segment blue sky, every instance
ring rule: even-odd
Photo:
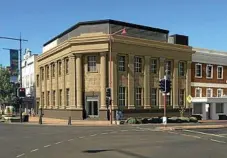
[[[41,53],[42,45],[50,39],[76,23],[80,21],[106,19],[112,19],[156,27],[170,30],[170,34],[175,34],[173,33],[188,35],[191,46],[211,49],[225,51],[227,52],[227,0],[113,0],[111,1],[105,0],[37,0],[0,0],[0,36],[19,37],[20,32],[22,33],[22,37],[30,41],[23,43],[23,48],[30,48],[35,53]],[[9,65],[9,52],[1,48],[19,48],[19,43],[15,41],[4,40],[0,39],[0,64]]]

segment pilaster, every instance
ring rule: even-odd
[[[187,61],[187,65],[186,68],[187,66],[186,73],[186,92],[185,90],[186,97],[185,98],[188,96],[189,95],[191,95],[191,64],[192,62],[191,61]],[[189,108],[190,107],[191,109],[190,105],[186,100],[186,98],[185,100],[186,104],[186,108]]]
[[[164,76],[164,64],[165,58],[159,58],[159,79],[162,79]],[[158,96],[159,100],[159,108],[164,106],[164,101],[163,96],[161,91],[159,91],[159,98]]]
[[[144,108],[147,109],[151,107],[150,100],[150,84],[149,86],[150,80],[150,75],[149,71],[150,63],[150,58],[149,56],[145,56],[144,72]]]
[[[178,75],[179,77],[178,72],[178,70],[179,60],[174,60],[173,65],[173,80],[172,85],[173,89],[172,93],[173,91],[172,99],[173,97],[173,108],[177,108],[178,106],[178,94],[179,96],[178,90],[179,86],[178,88]]]
[[[100,80],[100,84],[101,90],[100,88],[101,94],[101,109],[106,109],[106,75],[107,77],[106,68],[106,53],[100,53],[100,77],[101,75]]]
[[[76,54],[76,86],[77,84],[76,88],[76,92],[77,100],[76,98],[77,103],[77,107],[78,109],[82,109],[82,55],[80,54]]]
[[[134,71],[134,55],[131,55],[131,53],[128,57],[129,61],[128,62],[128,108],[130,109],[134,109],[135,107],[135,85],[134,76],[135,78]]]
[[[69,61],[69,66],[70,82],[70,108],[75,108],[76,106],[76,92],[75,94],[76,90],[76,58],[74,54],[72,54],[71,56],[70,54]]]

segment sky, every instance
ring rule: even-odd
[[[23,38],[29,41],[22,44],[23,49],[28,48],[34,53],[39,54],[41,53],[43,44],[78,22],[83,21],[107,19],[111,19],[155,27],[169,30],[171,34],[181,34],[189,36],[189,42],[190,46],[222,51],[227,52],[227,0],[110,0],[39,0],[0,0],[0,36],[19,38],[20,32]],[[19,42],[15,41],[0,39],[0,64],[5,66],[9,65],[9,51],[3,49],[1,48],[19,49]]]

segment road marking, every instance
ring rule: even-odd
[[[24,154],[17,155],[16,157],[18,158],[24,156],[26,154],[22,153]]]
[[[59,144],[63,142],[61,140],[60,142],[56,142],[55,144]]]
[[[70,139],[67,141],[73,141],[75,139]]]
[[[200,134],[213,136],[220,137],[225,137],[223,136],[214,134],[202,132],[190,130],[183,130],[188,132]]]
[[[35,150],[31,150],[31,152],[35,152],[39,150],[40,149],[33,149]]]
[[[50,144],[45,146],[43,147],[45,148],[52,146]]]
[[[109,133],[100,133],[103,135],[107,134]]]
[[[201,139],[201,137],[197,136],[190,135],[184,134],[180,134],[184,136],[191,137]]]
[[[93,135],[89,135],[92,136],[96,136],[98,134],[91,134]]]
[[[169,132],[168,133],[174,134],[178,134],[180,133],[174,132]]]
[[[82,136],[78,138],[80,138],[81,139],[85,137],[83,136]]]
[[[221,143],[225,144],[226,142],[213,139],[209,139],[214,142]]]

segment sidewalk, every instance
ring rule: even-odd
[[[77,126],[109,126],[116,125],[114,121],[112,125],[110,123],[110,121],[91,120],[72,120],[71,123],[72,125]],[[42,124],[47,125],[68,125],[68,120],[60,119],[51,118],[47,118],[43,117],[42,120]],[[39,124],[39,117],[30,117],[29,120],[29,122],[25,124]]]

